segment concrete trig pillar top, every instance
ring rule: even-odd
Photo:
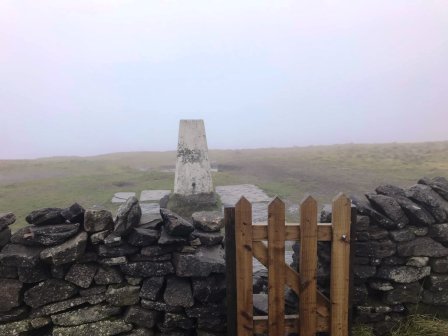
[[[180,120],[177,154],[177,159],[175,176],[174,193],[184,195],[190,195],[204,193],[213,193],[213,186],[210,169],[210,162],[208,156],[208,150],[204,124],[204,120]]]

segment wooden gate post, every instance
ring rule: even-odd
[[[227,315],[227,336],[233,336],[237,335],[237,322],[236,313],[237,309],[236,304],[237,295],[236,280],[236,258],[235,235],[235,207],[226,207],[224,210],[225,234],[226,279],[226,293]]]

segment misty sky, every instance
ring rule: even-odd
[[[121,151],[171,150],[176,148],[179,119],[205,119],[209,148],[283,147],[340,143],[401,142],[448,140],[448,0],[304,1],[264,0],[238,1],[60,0],[0,0],[0,159],[68,155],[90,155]]]

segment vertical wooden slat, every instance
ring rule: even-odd
[[[331,311],[331,324],[330,328],[332,336],[348,336],[349,296],[349,286],[350,278],[349,274],[350,252],[350,232],[351,210],[350,200],[344,194],[340,194],[333,200],[332,207],[332,214],[333,232],[332,243],[331,266],[331,284],[330,289]]]
[[[227,335],[232,336],[237,335],[237,317],[236,319],[237,306],[236,297],[237,299],[236,276],[236,260],[235,237],[235,207],[226,207],[224,210],[225,232],[225,245],[226,267],[226,290],[227,312]]]
[[[253,283],[252,276],[253,276],[252,249],[252,207],[248,200],[242,197],[235,206],[235,231],[236,253],[236,272],[237,294],[237,336],[253,336],[253,291],[252,287]]]
[[[310,195],[301,203],[300,210],[300,267],[300,296],[299,305],[300,327],[299,336],[315,336],[317,329],[317,306],[316,302],[317,292],[317,235],[318,231],[317,222],[317,202]]]
[[[284,308],[285,302],[285,262],[285,204],[277,197],[268,205],[268,305],[268,335],[285,335],[285,312]]]
[[[350,253],[349,275],[350,279],[349,284],[349,303],[348,312],[349,310],[348,317],[348,333],[350,336],[352,335],[353,315],[353,308],[354,282],[354,275],[353,268],[355,257],[355,253]],[[354,228],[356,227],[357,217],[357,209],[355,205],[351,201],[351,219],[350,228],[351,226],[350,235],[350,242],[354,242],[356,233]]]

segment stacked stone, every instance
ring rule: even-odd
[[[166,209],[161,210],[160,216],[142,214],[138,200],[133,196],[119,208],[115,217],[107,209],[84,209],[77,203],[66,209],[49,208],[33,211],[26,219],[30,225],[15,232],[3,245],[0,254],[0,335],[90,335],[104,336],[109,335],[221,335],[226,327],[224,300],[225,296],[225,265],[221,231],[223,219],[220,213],[195,213],[191,222]],[[2,214],[0,218],[0,236],[14,220],[13,214]]]
[[[417,303],[420,307],[424,304],[432,306],[432,310],[443,309],[448,305],[448,180],[442,177],[420,179],[417,184],[407,189],[403,189],[392,185],[383,185],[376,188],[375,193],[369,193],[362,197],[352,196],[352,201],[358,210],[357,221],[352,227],[355,240],[352,245],[352,250],[355,254],[353,271],[354,275],[353,301],[355,313],[355,322],[373,325],[376,334],[380,335],[387,334],[398,321],[414,310]],[[319,257],[318,282],[323,292],[329,293],[330,244],[326,243],[319,243]],[[331,206],[326,205],[321,213],[321,222],[331,222]],[[297,267],[299,244],[294,245],[293,267]]]

